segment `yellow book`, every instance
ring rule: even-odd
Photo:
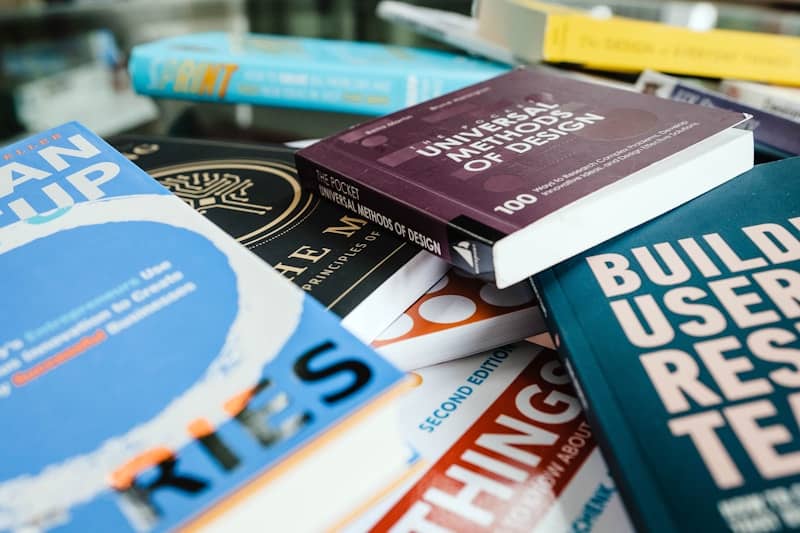
[[[543,61],[577,63],[596,69],[626,72],[637,72],[648,68],[671,73],[709,77],[734,78],[788,85],[800,85],[800,37],[728,30],[697,31],[655,22],[637,20],[621,17],[596,18],[583,11],[532,0],[483,0],[479,5],[478,17],[480,35],[511,50],[514,55],[527,62]]]

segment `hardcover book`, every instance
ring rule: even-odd
[[[443,277],[423,296],[401,315],[372,342],[372,346],[381,354],[401,369],[410,370],[467,356],[545,332],[544,321],[529,284],[522,282],[505,289],[498,289],[494,284],[475,278],[464,276],[452,270]]]
[[[651,71],[645,71],[639,77],[636,87],[638,91],[674,100],[709,107],[714,107],[743,113],[751,116],[750,120],[740,126],[753,132],[755,149],[762,155],[774,158],[780,158],[800,155],[800,123],[770,112],[740,103],[717,92],[688,81]]]
[[[479,3],[479,35],[499,45],[508,47],[514,55],[532,63],[543,61],[580,64],[593,69],[621,72],[638,72],[648,69],[677,74],[719,78],[732,78],[800,86],[800,37],[721,29],[702,31],[662,23],[615,16],[594,16],[591,12],[533,0],[484,0]]]
[[[2,196],[0,220],[0,274],[7,291],[0,343],[0,417],[5,437],[0,444],[0,531],[75,531],[156,532],[176,530],[238,531],[260,529],[265,522],[280,530],[321,529],[406,469],[407,449],[390,414],[403,375],[340,326],[337,318],[81,125],[70,123],[0,149]],[[342,489],[339,479],[358,476],[359,482]]]
[[[588,408],[589,420],[597,435],[631,514],[640,530],[656,532],[709,531],[796,531],[798,527],[800,468],[797,455],[800,412],[798,319],[800,315],[800,157],[761,165],[680,208],[539,275],[534,278],[561,354],[566,360]]]
[[[504,346],[475,356],[417,370],[418,387],[401,400],[400,422],[421,459],[409,477],[352,525],[349,531],[444,532],[456,531],[525,533],[563,531],[609,533],[625,533],[633,531],[620,499],[571,384],[555,353],[523,343]]]
[[[509,67],[446,52],[374,43],[328,40],[275,35],[205,33],[174,37],[136,46],[132,50],[129,68],[134,87],[139,93],[160,97],[313,109],[373,115],[385,114],[505,72]]]
[[[746,118],[741,114],[685,104],[517,68],[511,72],[402,111],[357,126],[296,152],[297,170],[303,185],[471,273],[492,275],[498,287],[506,287],[685,202],[753,166],[752,133],[732,128]]]
[[[395,236],[390,232],[301,188],[294,167],[293,150],[280,145],[250,145],[198,140],[123,135],[111,139],[110,143],[194,209],[203,214],[342,319],[342,324],[366,342],[371,342],[436,282],[446,269],[446,263]]]

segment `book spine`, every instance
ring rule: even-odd
[[[250,57],[226,61],[217,56],[134,48],[129,65],[130,75],[137,93],[158,97],[300,108],[380,116],[483,80],[498,73],[496,68],[435,69],[423,60],[407,62],[407,68],[397,68],[380,65],[351,65],[345,62],[323,61],[289,62],[284,58]]]
[[[138,93],[156,97],[299,108],[379,116],[403,108],[425,97],[430,87],[467,85],[444,78],[437,79],[431,74],[408,75],[380,69],[353,68],[345,64],[306,62],[288,64],[283,61],[273,63],[259,59],[243,59],[239,61],[220,61],[219,57],[206,57],[201,54],[158,53],[153,51],[139,52],[135,49],[129,64],[129,72],[135,89]]]
[[[622,409],[617,405],[615,397],[599,367],[594,362],[594,354],[589,341],[579,329],[580,324],[555,275],[550,271],[545,271],[530,280],[558,353],[574,385],[591,427],[625,503],[626,508],[638,531],[647,531],[651,533],[673,533],[678,530],[673,523],[655,480],[650,474],[650,468],[638,451],[636,437],[624,418]],[[576,364],[574,354],[581,354],[580,363]],[[549,287],[547,292],[543,290],[544,283]]]
[[[800,121],[800,92],[796,99],[789,97],[781,97],[780,95],[770,94],[770,88],[764,88],[748,83],[741,83],[731,80],[725,80],[720,84],[720,88],[726,95],[739,103],[765,111],[793,121]]]
[[[447,222],[438,219],[422,211],[406,205],[372,188],[333,171],[298,152],[295,156],[297,171],[302,186],[315,191],[319,195],[392,232],[399,237],[443,258],[452,263]]]
[[[627,72],[651,69],[668,72],[709,77],[725,77],[792,85],[800,85],[800,38],[724,30],[700,32],[659,23],[613,17],[602,21],[583,14],[548,14],[546,27],[542,40],[542,54],[547,61],[579,63],[594,68]],[[512,51],[522,57],[527,57],[526,48],[536,48],[525,28],[529,9],[520,4],[511,4],[515,6],[508,23]]]

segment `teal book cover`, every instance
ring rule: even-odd
[[[767,532],[800,529],[800,226],[800,157],[762,165],[665,215],[551,269],[533,279],[561,353],[573,375],[630,513],[641,530],[654,532],[699,531]]]
[[[139,93],[158,97],[311,109],[371,115],[383,115],[487,79],[508,71],[509,67],[482,60],[441,51],[365,42],[355,42],[260,34],[204,33],[174,37],[136,46],[132,50],[129,69],[135,90]]]
[[[280,531],[290,527],[280,519],[319,500],[314,486],[291,492],[296,503],[248,514],[245,496],[276,502],[270,488],[302,466],[295,461],[276,478],[272,470],[307,450],[316,437],[333,435],[343,420],[386,398],[404,376],[338,325],[335,316],[81,125],[70,123],[0,149],[0,273],[4,295],[0,335],[0,484],[0,531],[117,532],[155,532],[223,525],[231,514],[253,526],[266,518]],[[345,461],[360,477],[361,467]]]

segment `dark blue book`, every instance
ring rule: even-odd
[[[800,528],[800,339],[800,158],[791,158],[759,166],[671,212],[546,271],[534,280],[561,355],[566,359],[632,518],[642,531],[788,531]]]
[[[749,115],[750,119],[739,127],[753,132],[756,155],[763,159],[771,160],[800,155],[800,122],[795,121],[733,100],[726,95],[709,89],[693,82],[651,71],[644,71],[636,82],[638,91],[673,100],[708,107],[731,110]]]

